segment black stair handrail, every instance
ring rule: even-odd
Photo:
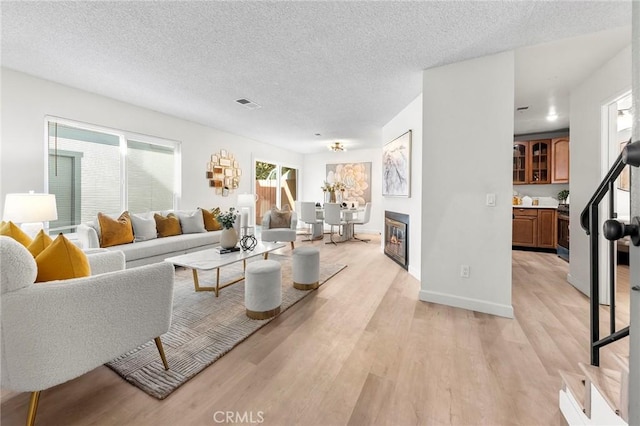
[[[615,328],[615,270],[616,266],[614,260],[615,238],[609,240],[610,278],[610,334],[604,338],[600,339],[599,334],[599,245],[598,231],[599,225],[598,211],[600,203],[609,192],[609,220],[613,219],[615,215],[613,208],[614,198],[614,183],[626,165],[636,167],[640,166],[640,140],[632,143],[630,139],[627,145],[615,161],[580,215],[580,224],[589,236],[590,258],[590,339],[591,365],[599,366],[599,351],[602,347],[628,336],[630,331],[628,326],[618,331]]]

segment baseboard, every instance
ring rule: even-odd
[[[422,290],[419,293],[419,299],[423,301],[435,303],[484,313],[509,318],[513,318],[513,307],[510,305],[503,305],[485,301],[435,292]]]

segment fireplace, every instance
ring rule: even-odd
[[[409,216],[405,214],[395,212],[385,211],[384,253],[405,269],[408,269],[408,236]]]

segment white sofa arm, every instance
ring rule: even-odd
[[[174,269],[171,264],[164,262],[141,267],[83,278],[33,285],[3,294],[1,299],[2,325],[2,388],[18,391],[34,391],[43,390],[79,376],[168,331],[171,321],[174,278]]]
[[[290,229],[295,230],[297,230],[297,222],[298,224],[297,213],[294,211],[293,210],[291,214]]]
[[[90,265],[91,273],[92,276],[105,273],[117,271],[125,269],[125,254],[121,251],[113,251],[104,249],[104,251],[93,252],[87,253],[87,258]]]
[[[98,235],[95,229],[85,224],[81,224],[76,227],[77,231],[78,238],[81,244],[81,248],[85,250],[95,248],[99,248],[100,246]]]

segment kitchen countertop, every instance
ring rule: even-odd
[[[515,209],[521,209],[519,208],[526,209],[553,209],[557,209],[557,204],[556,206],[552,205],[534,205],[530,206],[518,205],[511,206]]]

